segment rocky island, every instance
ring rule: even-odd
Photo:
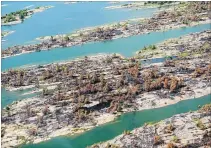
[[[59,47],[69,47],[84,44],[90,42],[102,41],[109,40],[136,35],[149,33],[155,31],[162,31],[170,29],[183,27],[190,26],[207,23],[210,23],[209,10],[211,6],[209,2],[186,2],[180,4],[173,8],[157,13],[153,17],[144,19],[136,19],[132,21],[128,21],[114,24],[110,25],[106,25],[99,27],[84,29],[77,31],[71,34],[60,35],[45,37],[40,38],[42,42],[37,44],[31,45],[22,45],[24,46],[19,45],[8,48],[2,51],[2,58],[5,58],[31,52],[38,52],[42,50],[47,50]]]
[[[14,12],[12,12],[3,16],[1,16],[1,25],[13,25],[21,23],[26,19],[30,17],[34,14],[40,12],[41,12],[48,9],[54,7],[52,6],[40,6],[42,7],[37,7],[33,9],[25,9]]]
[[[181,37],[176,46],[172,46],[172,44],[166,44],[163,48],[164,51],[182,49],[183,52],[194,53],[198,53],[185,56],[179,56],[174,59],[168,58],[160,63],[156,63],[142,64],[140,57],[129,58],[125,58],[117,54],[101,54],[94,56],[86,56],[83,58],[63,63],[56,63],[23,69],[13,70],[12,69],[2,73],[1,85],[9,91],[21,89],[24,90],[29,88],[41,93],[36,97],[16,101],[2,109],[2,147],[16,146],[30,142],[35,143],[47,140],[55,136],[79,133],[90,129],[101,124],[114,120],[121,113],[139,110],[161,107],[176,103],[182,100],[194,98],[210,94],[211,63],[210,62],[210,30],[202,32],[188,35],[194,45],[190,44],[187,36]],[[156,49],[158,45],[153,45],[149,48]]]
[[[209,148],[211,145],[211,104],[207,104],[197,111],[181,114],[176,115],[168,119],[155,123],[145,124],[143,127],[137,128],[132,131],[126,131],[122,134],[109,141],[96,144],[89,148],[124,148],[133,147],[150,148],[154,147],[159,148],[200,148],[198,147]]]

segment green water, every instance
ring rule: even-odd
[[[33,5],[33,7],[45,5],[52,5],[56,7],[34,15],[29,19],[27,19],[24,23],[12,26],[2,26],[2,30],[15,30],[15,32],[5,38],[6,42],[2,42],[2,49],[18,44],[25,44],[34,43],[34,39],[40,36],[60,34],[70,32],[80,28],[105,24],[138,17],[149,17],[158,9],[148,9],[127,11],[126,9],[116,10],[108,10],[101,9],[112,4],[106,2],[79,3],[72,5],[66,5],[61,2],[21,2],[17,3],[11,2],[3,2],[9,6],[2,8],[2,14],[4,14],[21,9],[26,6]],[[24,54],[19,56],[7,58],[2,60],[1,70],[4,70],[29,65],[47,64],[49,63],[73,59],[78,57],[100,53],[120,53],[126,57],[130,57],[134,55],[136,51],[146,46],[160,42],[166,39],[172,38],[209,29],[211,28],[210,24],[197,25],[199,26],[175,29],[163,32],[153,32],[149,34],[135,36],[104,42],[89,43],[84,45],[65,48],[59,48],[54,50],[38,52],[39,53]],[[196,110],[198,105],[202,105],[210,102],[210,94],[200,99],[195,99],[181,102],[170,106],[157,109],[146,110],[138,112],[124,114],[114,122],[101,126],[77,136],[69,137],[61,137],[55,138],[49,141],[34,145],[28,145],[23,147],[53,148],[61,147],[76,148],[83,148],[94,143],[111,139],[120,134],[125,130],[130,130],[142,126],[145,122],[154,121],[158,121],[180,113],[187,112],[190,110]],[[18,100],[36,96],[38,94],[32,94],[23,96],[22,94],[31,90],[9,92],[4,89],[1,89],[2,94],[1,101],[1,106],[3,107],[13,102],[14,100]],[[156,59],[155,62],[161,61],[164,59]]]
[[[168,118],[176,114],[184,113],[190,111],[190,110],[194,111],[198,109],[198,105],[204,105],[210,103],[211,103],[211,94],[200,98],[182,101],[176,104],[160,108],[127,113],[121,116],[115,121],[95,128],[91,130],[76,136],[68,137],[62,136],[64,137],[58,137],[48,141],[37,144],[34,144],[23,146],[23,148],[84,148],[95,143],[102,141],[110,140],[111,139],[118,135],[123,134],[121,133],[125,130],[131,130],[138,127],[142,126],[143,124],[147,122],[158,121]]]
[[[7,91],[3,88],[1,88],[1,106],[2,108],[11,103],[14,101],[28,98],[34,97],[39,93],[36,93],[24,95],[23,94],[28,92],[32,89],[28,89],[23,91],[18,90],[20,91],[11,91],[13,92]]]

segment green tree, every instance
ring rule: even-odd
[[[153,50],[157,48],[156,47],[155,45],[152,45],[152,48]]]
[[[19,16],[19,17],[21,20],[22,21],[23,21],[25,17],[23,13],[22,12]]]
[[[71,39],[66,35],[64,38],[65,41],[69,41]]]
[[[42,91],[42,94],[43,96],[48,94],[48,90],[45,86]]]

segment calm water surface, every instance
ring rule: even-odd
[[[35,97],[38,93],[24,95],[24,93],[26,93],[30,91],[31,90],[26,90],[22,91],[18,90],[20,91],[13,91],[11,92],[7,91],[3,88],[1,88],[1,107],[4,107],[9,104],[16,100],[19,100],[28,98]]]
[[[35,38],[40,36],[53,35],[71,32],[80,28],[105,24],[138,17],[149,17],[159,9],[129,10],[125,9],[109,10],[105,10],[104,7],[115,4],[110,4],[107,2],[102,2],[80,3],[65,5],[64,2],[2,2],[2,4],[7,4],[7,6],[2,8],[2,15],[11,12],[22,9],[27,6],[31,6],[30,8],[41,6],[51,5],[55,7],[40,13],[35,14],[30,18],[24,21],[24,23],[12,26],[3,26],[1,30],[14,30],[14,33],[4,38],[5,42],[2,42],[2,49],[18,44],[30,44],[35,43]],[[145,35],[141,35],[118,39],[116,40],[103,42],[91,43],[80,46],[76,46],[68,48],[61,48],[53,50],[27,54],[8,58],[2,60],[2,71],[12,68],[23,67],[23,66],[32,65],[45,64],[55,62],[68,60],[87,55],[91,55],[99,53],[119,53],[127,57],[133,56],[136,51],[146,46],[157,43],[170,38],[179,37],[186,34],[198,32],[209,29],[211,28],[211,24],[205,24],[196,26],[171,30],[164,32],[155,32]],[[28,145],[23,147],[36,148],[50,148],[54,147],[83,148],[97,142],[108,140],[120,134],[125,130],[131,130],[137,127],[142,126],[145,122],[162,120],[176,114],[187,112],[190,110],[196,110],[198,105],[202,105],[210,102],[211,94],[200,99],[187,100],[176,104],[157,109],[146,110],[138,112],[128,113],[123,115],[114,122],[95,128],[83,134],[71,137],[61,137],[55,138],[49,141],[34,145]],[[1,104],[3,108],[15,100],[17,100],[35,96],[38,94],[24,95],[22,94],[28,91],[19,91],[9,92],[2,88],[1,91],[2,93]],[[158,59],[154,62],[162,61],[164,59]]]
[[[2,42],[2,49],[9,47],[7,46],[12,46],[20,44],[30,44],[35,43],[35,38],[42,36],[61,34],[65,33],[69,33],[73,31],[81,28],[100,25],[109,23],[116,22],[133,18],[142,17],[148,17],[153,16],[151,15],[159,9],[155,8],[151,9],[133,10],[123,9],[109,10],[103,9],[107,6],[114,5],[107,2],[88,2],[90,3],[85,2],[81,3],[82,2],[71,4],[64,4],[64,2],[4,2],[1,4],[5,4],[8,6],[2,7],[2,15],[11,12],[19,10],[31,5],[30,9],[34,8],[38,6],[44,6],[51,5],[55,7],[39,13],[34,14],[31,18],[27,19],[21,24],[10,26],[3,26],[1,30],[13,30],[16,32],[4,38],[4,40],[8,40],[6,42]]]
[[[133,56],[137,50],[141,49],[145,46],[147,46],[151,44],[155,44],[159,42],[161,42],[167,39],[172,38],[179,37],[186,34],[198,32],[209,29],[211,28],[211,24],[202,24],[204,25],[199,25],[197,26],[177,29],[171,30],[164,32],[154,32],[149,34],[134,36],[126,38],[122,38],[110,41],[90,43],[79,46],[75,46],[67,48],[59,48],[47,51],[37,52],[32,53],[28,54],[23,54],[19,56],[16,56],[8,58],[2,60],[2,71],[12,68],[28,65],[33,65],[44,64],[61,61],[68,60],[87,55],[90,55],[100,53],[119,53],[127,57]]]

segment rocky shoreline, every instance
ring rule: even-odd
[[[159,31],[177,28],[197,25],[199,24],[210,23],[210,19],[208,16],[208,11],[211,3],[204,3],[196,2],[192,3],[186,2],[188,3],[176,5],[177,7],[170,9],[166,11],[162,11],[155,15],[151,18],[143,19],[138,19],[135,21],[118,23],[114,25],[109,25],[83,30],[83,29],[69,35],[68,34],[64,35],[59,35],[55,36],[45,37],[44,38],[41,43],[38,44],[21,46],[21,45],[10,47],[6,49],[2,52],[2,58],[5,58],[31,52],[39,52],[42,50],[47,50],[60,47],[69,47],[84,44],[90,42],[102,41],[109,40],[126,37],[134,35],[144,34],[149,33],[153,31]]]
[[[164,120],[157,123],[145,124],[143,127],[137,128],[132,131],[127,131],[111,140],[90,146],[92,148],[109,148],[107,147],[116,148],[139,147],[146,148],[156,147],[161,148],[185,148],[189,147],[194,148],[202,147],[205,148],[205,147],[209,148],[211,145],[211,104],[207,104],[197,111],[175,115],[172,117]]]
[[[15,32],[16,31],[2,31],[1,36],[1,38],[3,38]]]
[[[175,6],[181,3],[179,2],[170,2],[172,1],[164,2],[154,2],[148,1],[150,2],[132,2],[125,4],[110,6],[105,7],[105,9],[111,10],[109,9],[137,9],[135,10],[142,9],[157,8],[169,6]]]
[[[173,38],[166,40],[165,41],[152,46],[145,47],[139,51],[137,51],[135,56],[133,57],[135,58],[145,60],[149,59],[147,60],[158,58],[174,57],[172,56],[179,57],[189,57],[189,55],[196,57],[201,56],[202,50],[206,50],[205,53],[206,51],[209,55],[209,51],[211,46],[210,42],[211,40],[211,30],[204,30],[206,31],[195,33],[189,34],[185,36],[179,37],[181,38]],[[193,50],[193,49],[197,49],[198,47],[200,50]]]
[[[84,58],[64,63],[57,63],[17,70],[9,70],[6,72],[2,72],[2,86],[11,90],[20,89],[33,86],[35,91],[42,90],[38,97],[13,102],[2,110],[2,126],[4,130],[2,137],[2,147],[15,146],[28,142],[34,143],[43,141],[59,135],[73,134],[87,130],[99,125],[112,121],[121,113],[133,111],[160,107],[179,102],[179,101],[198,97],[210,94],[210,85],[211,69],[210,56],[209,52],[211,46],[206,44],[210,39],[209,35],[210,31],[203,32],[189,35],[179,38],[184,42],[178,42],[176,47],[169,44],[165,45],[165,51],[169,48],[176,48],[185,45],[183,52],[191,52],[201,51],[196,58],[193,54],[179,57],[173,60],[170,58],[162,63],[157,63],[145,65],[141,64],[139,58],[132,58],[128,59],[116,54],[101,54],[94,56],[85,56]],[[190,37],[194,46],[188,45]],[[156,45],[151,47],[156,49]]]

